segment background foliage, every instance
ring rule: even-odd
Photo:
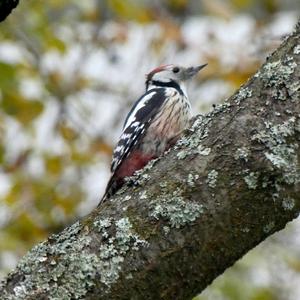
[[[113,147],[117,139],[126,113],[133,102],[143,91],[144,74],[161,63],[198,64],[208,62],[208,66],[189,88],[190,95],[195,113],[208,112],[214,104],[223,101],[258,68],[268,54],[277,47],[286,34],[291,31],[299,16],[300,5],[297,0],[282,1],[264,0],[201,0],[136,1],[132,0],[90,0],[86,1],[64,0],[34,1],[22,1],[4,23],[0,23],[0,201],[0,275],[4,276],[27,250],[38,242],[89,212],[98,203],[109,175],[109,164]],[[245,299],[249,300],[300,299],[300,278],[299,223],[297,219],[287,230],[274,236],[249,254],[221,277],[197,299]]]

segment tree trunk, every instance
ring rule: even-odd
[[[5,279],[0,290],[2,299],[189,299],[200,292],[228,267],[272,233],[281,229],[300,213],[300,176],[299,165],[300,141],[300,22],[293,33],[250,80],[244,85],[224,104],[216,107],[213,112],[203,117],[198,116],[191,127],[177,145],[161,158],[149,164],[134,180],[135,186],[127,186],[85,218],[33,248],[20,262],[16,269]]]

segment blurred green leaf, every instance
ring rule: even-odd
[[[16,85],[16,81],[15,79],[16,73],[16,66],[14,65],[8,64],[0,61],[0,86],[1,90],[14,89]]]
[[[253,291],[253,295],[254,294],[249,300],[275,300],[278,298],[274,296],[274,294],[271,289],[265,288],[259,288],[255,291]]]
[[[14,90],[8,92],[4,92],[2,100],[0,103],[0,108],[6,113],[11,116],[16,118],[23,124],[28,124],[40,114],[43,110],[43,105],[40,101],[32,100],[26,100],[22,95],[18,93]]]
[[[234,6],[235,6],[240,9],[246,8],[253,4],[253,0],[231,0]]]
[[[0,144],[0,167],[2,165],[4,161],[5,151],[4,145]]]
[[[50,174],[58,176],[62,171],[63,165],[63,161],[62,157],[58,156],[50,156],[52,157],[47,157],[45,160],[45,165],[47,170]]]
[[[108,4],[118,17],[137,21],[142,22],[149,22],[151,19],[151,12],[147,7],[143,6],[141,2],[136,1],[132,0],[108,0]]]

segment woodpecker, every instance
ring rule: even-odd
[[[208,64],[192,67],[184,67],[170,64],[157,67],[146,75],[146,91],[135,103],[126,117],[121,136],[114,150],[111,166],[112,175],[108,183],[103,197],[101,203],[113,195],[124,183],[125,177],[132,176],[134,172],[141,169],[151,160],[160,156],[173,145],[174,145],[179,138],[183,130],[188,126],[191,115],[191,107],[184,84]]]

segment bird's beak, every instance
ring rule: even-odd
[[[207,63],[205,64],[194,67],[190,67],[186,69],[186,79],[188,79],[194,76],[195,75],[202,69],[206,66],[207,66]]]

